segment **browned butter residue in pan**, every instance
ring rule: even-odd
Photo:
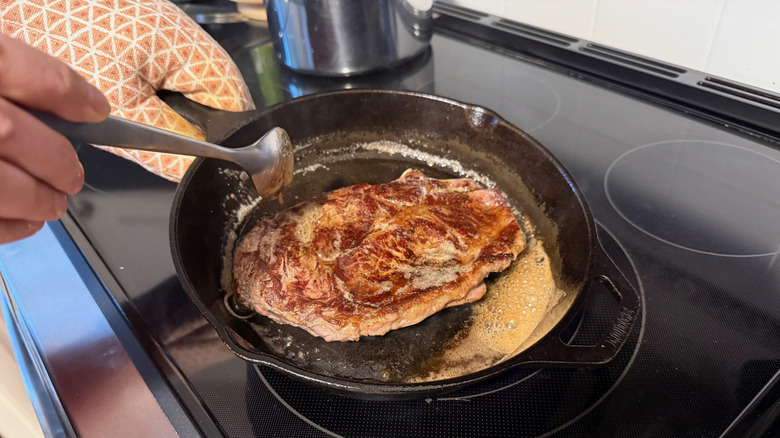
[[[486,280],[487,291],[483,299],[473,304],[473,312],[470,324],[450,342],[439,357],[432,361],[427,368],[427,374],[413,377],[410,382],[431,381],[461,376],[487,368],[515,354],[532,335],[549,310],[564,296],[565,292],[557,288],[550,266],[549,259],[541,243],[529,232],[527,247],[505,271]],[[531,228],[526,224],[526,230]]]

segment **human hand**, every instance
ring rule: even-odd
[[[0,34],[0,244],[31,236],[43,226],[44,221],[58,219],[67,209],[67,194],[76,194],[84,183],[84,170],[72,145],[65,137],[49,128],[24,110],[19,105],[46,111],[68,120],[79,122],[97,122],[106,118],[111,109],[104,95],[63,63],[21,42]]]
[[[161,89],[181,92],[187,97],[202,104],[227,111],[240,111],[254,108],[251,97],[238,69],[224,50],[178,7],[166,0],[116,0],[108,3],[95,0],[6,0],[0,11],[0,32],[12,36],[56,57],[72,66],[74,70],[104,92],[112,106],[113,115],[177,132],[194,138],[203,139],[203,133],[175,112],[155,95]],[[180,180],[193,158],[189,157],[104,147],[109,151],[137,162],[152,172],[175,181]]]

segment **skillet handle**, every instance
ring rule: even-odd
[[[163,101],[186,120],[202,129],[206,136],[206,140],[211,143],[220,144],[231,135],[242,127],[259,118],[260,112],[256,111],[233,112],[220,110],[206,106],[187,98],[182,93],[162,90],[157,93]]]
[[[593,268],[594,274],[591,283],[597,281],[606,287],[619,298],[619,308],[616,316],[606,333],[596,345],[586,346],[576,346],[564,344],[561,338],[561,333],[571,321],[574,315],[559,323],[553,331],[528,350],[524,360],[520,360],[516,365],[537,363],[553,366],[593,366],[605,364],[613,359],[618,353],[629,336],[634,325],[641,312],[641,302],[638,294],[597,243],[594,249]]]

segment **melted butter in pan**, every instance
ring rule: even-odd
[[[470,323],[445,347],[441,355],[430,361],[425,368],[427,373],[411,377],[410,382],[432,381],[461,376],[487,368],[522,351],[542,321],[566,293],[557,287],[550,267],[549,258],[540,241],[535,238],[532,233],[527,233],[527,247],[506,270],[486,280],[487,292],[481,300],[472,304],[473,311]],[[530,229],[527,223],[525,229]]]

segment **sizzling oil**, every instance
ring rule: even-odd
[[[564,296],[565,292],[557,288],[550,266],[549,258],[540,242],[530,232],[527,236],[527,247],[505,271],[486,280],[487,291],[483,299],[473,304],[473,312],[470,323],[445,348],[441,355],[429,363],[425,373],[411,378],[410,382],[431,381],[462,376],[491,366],[519,352],[551,308]]]

